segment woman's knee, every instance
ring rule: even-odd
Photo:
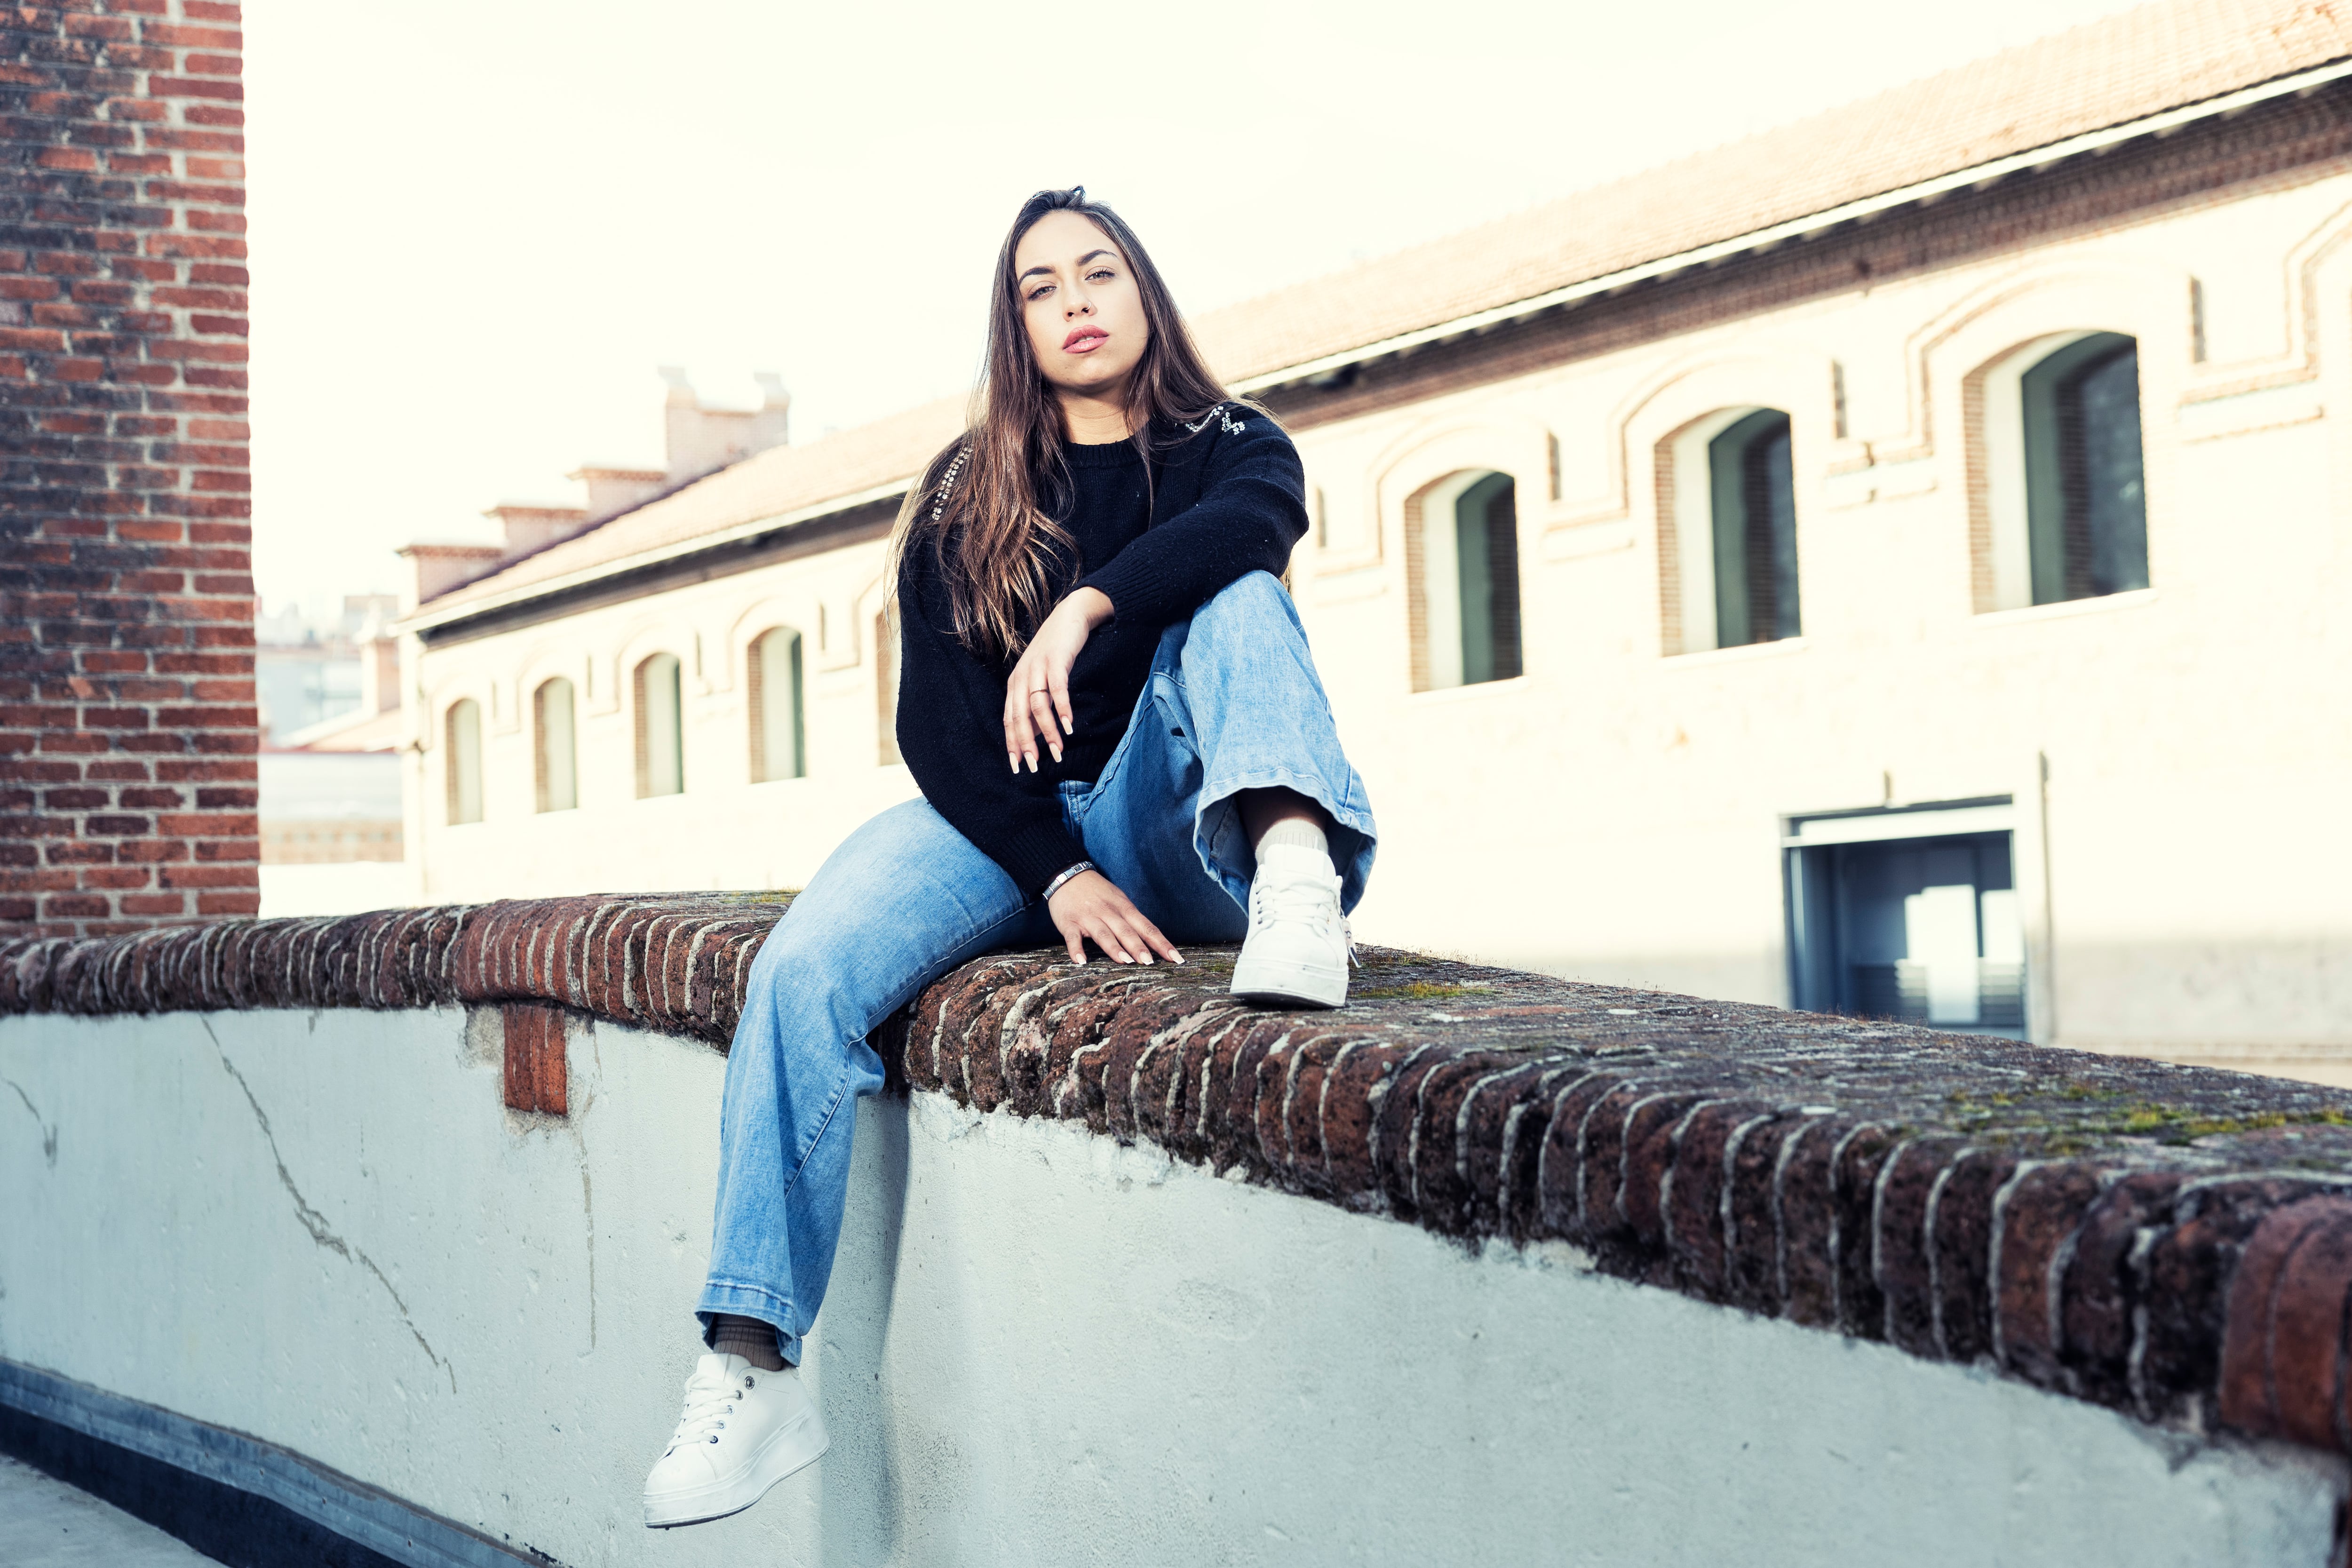
[[[733,1037],[732,1053],[751,1052],[793,1079],[814,1067],[830,1074],[853,1064],[864,1035],[874,1024],[872,1005],[838,962],[826,963],[821,954],[793,951],[782,929],[772,935],[747,979],[744,1010]]]
[[[1240,608],[1277,608],[1286,610],[1290,601],[1288,593],[1277,577],[1263,570],[1253,570],[1235,579],[1210,599],[1209,605]]]
[[[1192,636],[1213,635],[1229,628],[1262,628],[1271,622],[1295,628],[1299,625],[1291,595],[1277,578],[1262,570],[1246,573],[1212,596],[1192,617]]]
[[[755,1008],[767,1013],[804,1014],[813,1008],[828,1010],[860,989],[862,964],[857,961],[871,933],[860,929],[860,923],[832,919],[815,900],[802,908],[798,900],[770,931],[753,961],[745,985],[747,1013]]]

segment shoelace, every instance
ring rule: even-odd
[[[685,1409],[665,1457],[681,1445],[707,1441],[715,1445],[738,1396],[754,1385],[755,1374],[745,1374],[740,1384],[723,1377],[709,1377],[699,1370],[687,1381]]]
[[[1338,911],[1337,889],[1331,882],[1317,879],[1304,878],[1280,882],[1255,881],[1251,889],[1253,929],[1291,918],[1320,925]],[[1360,966],[1361,961],[1353,940],[1351,921],[1343,914],[1338,918],[1349,967]]]
[[[1319,925],[1327,923],[1337,912],[1337,902],[1332,887],[1319,879],[1301,878],[1267,883],[1262,880],[1252,886],[1254,914],[1258,924],[1272,924],[1289,920],[1297,920]]]

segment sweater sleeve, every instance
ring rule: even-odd
[[[1015,774],[1004,764],[1002,714],[1006,677],[967,650],[950,630],[944,595],[927,551],[910,550],[902,567],[899,595],[900,689],[896,727],[899,751],[926,798],[950,824],[1003,868],[1032,900],[1061,871],[1087,858],[1084,846],[1065,828],[1058,796],[1048,775]]]
[[[1230,404],[1217,409],[1214,438],[1197,458],[1180,451],[1177,461],[1196,460],[1206,465],[1197,501],[1148,531],[1079,584],[1095,587],[1110,599],[1116,617],[1124,622],[1163,626],[1183,618],[1221,590],[1254,570],[1281,576],[1296,543],[1307,531],[1303,467],[1291,439],[1270,417],[1255,410]]]

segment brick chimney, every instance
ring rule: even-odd
[[[0,426],[13,461],[0,481],[0,525],[9,572],[0,585],[0,937],[95,935],[204,917],[254,914],[259,905],[254,600],[251,574],[239,8],[210,0],[27,0],[8,14],[6,204],[0,210]]]
[[[754,410],[704,407],[682,368],[664,365],[658,372],[667,384],[665,415],[667,483],[676,484],[713,471],[788,440],[789,395],[775,373],[755,373],[753,379],[762,392],[762,404]]]
[[[404,546],[396,552],[410,563],[412,574],[408,595],[404,595],[406,608],[412,608],[494,570],[505,555],[501,545],[423,542]]]
[[[587,492],[586,521],[592,525],[635,507],[669,488],[667,470],[608,466],[586,465],[566,476],[583,484]]]
[[[399,638],[379,631],[360,643],[362,697],[361,712],[372,717],[402,706]]]
[[[482,513],[500,523],[503,537],[501,561],[509,561],[529,554],[578,532],[587,525],[590,513],[579,508],[519,503],[503,503]]]
[[[704,407],[681,368],[660,367],[668,388],[665,409],[667,466],[662,470],[588,464],[567,476],[586,485],[589,501],[585,508],[511,502],[488,509],[483,515],[498,521],[503,532],[501,544],[414,543],[398,552],[411,563],[412,579],[406,603],[412,608],[495,571],[510,562],[572,536],[678,486],[787,441],[790,397],[776,373],[754,373],[763,398],[759,407],[746,410]]]

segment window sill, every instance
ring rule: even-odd
[[[1801,636],[1771,641],[1665,656],[1663,662],[1670,668],[1707,668],[1780,657],[1793,657],[1808,650],[1811,645],[1806,637]]]
[[[2150,588],[1982,613],[1972,616],[1973,624],[1979,626],[2007,626],[2094,614],[2114,613],[2157,604],[2161,590]]]

